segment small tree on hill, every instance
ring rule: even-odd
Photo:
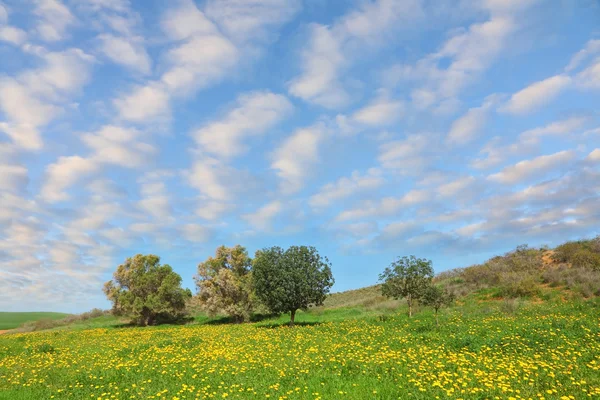
[[[166,320],[180,318],[184,313],[187,298],[191,297],[191,290],[181,288],[181,278],[179,274],[175,273],[169,265],[161,265],[159,256],[153,255],[143,255],[139,254],[132,258],[127,258],[124,264],[118,266],[112,280],[105,283],[104,292],[113,305],[113,312],[130,316],[137,325],[153,325],[160,319]]]
[[[396,299],[402,298],[406,298],[409,310],[409,317],[412,317],[412,313],[414,301],[422,297],[425,290],[431,283],[434,273],[432,266],[432,262],[429,260],[417,258],[411,255],[410,257],[405,256],[394,261],[380,276],[380,281],[383,281],[382,288],[382,294],[388,297],[392,297]]]
[[[429,285],[425,290],[421,299],[421,302],[423,305],[430,306],[434,309],[436,324],[436,326],[439,326],[438,315],[438,310],[444,306],[450,305],[454,300],[454,295],[446,290],[446,289],[439,286],[433,285]]]
[[[253,309],[251,282],[251,268],[252,262],[245,248],[239,245],[230,248],[222,246],[217,249],[214,257],[210,257],[198,265],[198,274],[195,278],[201,308],[213,316],[221,312],[225,313],[239,322],[249,319]]]
[[[334,281],[331,270],[331,265],[326,257],[321,257],[314,247],[300,246],[293,246],[285,251],[279,247],[272,247],[257,251],[253,263],[253,278],[256,295],[272,312],[290,312],[290,326],[294,325],[296,313],[298,309],[306,310],[310,305],[321,305],[325,299]]]

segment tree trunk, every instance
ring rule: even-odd
[[[296,310],[291,310],[290,315],[291,316],[290,323],[290,327],[293,327],[295,322],[295,320]]]
[[[407,297],[408,306],[409,310],[409,318],[413,317],[412,316],[412,297],[410,293]]]

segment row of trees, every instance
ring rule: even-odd
[[[330,263],[326,257],[322,257],[314,247],[293,246],[285,250],[277,246],[256,251],[254,259],[250,258],[245,248],[239,245],[232,247],[219,246],[214,256],[199,264],[195,280],[198,292],[197,299],[202,309],[210,315],[225,313],[238,322],[247,321],[254,312],[290,313],[290,325],[294,324],[297,309],[306,309],[311,305],[321,305],[334,282]],[[133,322],[142,325],[149,325],[166,320],[180,318],[185,312],[186,304],[192,296],[191,290],[181,288],[181,277],[168,265],[161,265],[159,257],[152,255],[137,255],[118,267],[111,280],[104,285],[104,292],[113,304],[113,312],[133,316]]]
[[[304,310],[313,305],[321,305],[334,282],[330,263],[326,257],[322,257],[314,247],[293,246],[285,250],[276,246],[256,251],[254,259],[250,258],[247,251],[242,245],[232,247],[219,246],[214,255],[198,265],[198,274],[194,277],[197,289],[196,299],[202,309],[210,315],[226,314],[238,322],[248,321],[253,313],[290,313],[290,325],[294,324],[297,310]],[[132,317],[134,322],[140,325],[150,325],[182,317],[192,296],[191,290],[181,288],[181,277],[168,265],[161,265],[159,256],[137,254],[118,267],[111,280],[104,285],[104,292],[112,303],[114,312]],[[408,306],[408,315],[412,317],[415,301],[434,308],[437,323],[438,309],[453,302],[453,295],[441,287],[432,284],[434,273],[431,261],[410,256],[397,259],[380,275],[382,294],[396,299],[405,298]]]

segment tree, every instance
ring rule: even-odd
[[[321,257],[314,247],[300,246],[293,246],[285,251],[278,246],[257,251],[253,263],[253,274],[254,286],[257,297],[273,312],[290,312],[290,326],[294,325],[296,312],[300,309],[305,310],[311,305],[321,305],[325,299],[334,281],[331,270],[331,265],[326,257]]]
[[[139,254],[132,258],[127,258],[124,264],[119,265],[111,281],[106,282],[104,286],[104,292],[113,305],[113,311],[130,316],[137,325],[152,325],[161,320],[175,319],[183,316],[187,300],[191,295],[191,290],[181,288],[182,279],[179,274],[175,273],[169,265],[161,265],[159,256],[153,255],[143,255]]]
[[[429,285],[425,290],[422,297],[421,301],[423,305],[430,306],[434,309],[435,314],[436,326],[439,326],[438,315],[438,310],[444,306],[450,305],[454,300],[454,294],[449,292],[444,288],[434,285]]]
[[[412,317],[412,313],[414,301],[419,299],[430,284],[434,274],[431,260],[417,258],[411,255],[410,257],[405,256],[394,261],[380,276],[380,281],[383,281],[382,288],[382,295],[395,298],[406,298],[409,310],[409,317]]]
[[[212,316],[222,312],[232,317],[238,322],[249,319],[253,309],[253,296],[251,288],[251,271],[252,261],[244,247],[238,245],[229,248],[221,245],[217,250],[214,257],[210,257],[198,265],[198,274],[195,278],[201,307]]]

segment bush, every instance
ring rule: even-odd
[[[570,261],[574,267],[579,268],[586,268],[591,269],[600,270],[600,254],[595,253],[589,249],[581,248],[574,252]]]

